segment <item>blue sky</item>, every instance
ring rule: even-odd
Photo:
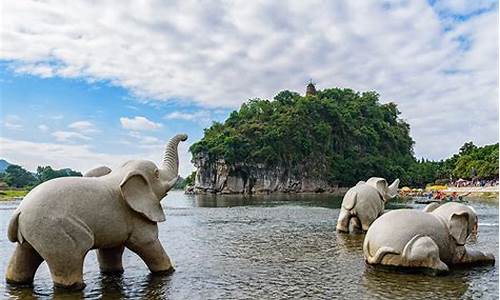
[[[313,78],[319,88],[346,87],[361,91],[376,90],[381,96],[382,102],[396,101],[404,119],[410,123],[416,156],[432,159],[447,158],[468,140],[480,145],[498,142],[498,1],[376,1],[316,2],[290,1],[281,3],[263,2],[163,2],[107,1],[91,4],[84,1],[15,1],[2,5],[0,68],[1,106],[0,157],[33,170],[38,165],[51,165],[58,168],[69,167],[83,171],[97,165],[115,166],[126,159],[143,158],[159,162],[165,142],[176,133],[185,132],[191,137],[180,149],[181,175],[186,175],[193,169],[187,147],[202,137],[203,129],[215,120],[220,121],[249,98],[272,98],[279,90],[288,89],[302,92],[309,78]]]
[[[121,159],[139,157],[146,152],[148,158],[158,162],[161,158],[162,148],[167,140],[177,133],[184,132],[189,133],[191,143],[202,138],[204,129],[214,121],[223,121],[231,110],[222,108],[211,110],[203,109],[196,105],[173,100],[166,102],[157,102],[135,97],[125,89],[106,82],[98,82],[90,83],[84,80],[55,77],[42,78],[28,74],[19,74],[9,70],[9,65],[3,64],[0,73],[2,104],[1,110],[2,114],[1,137],[10,140],[30,141],[36,152],[36,144],[55,144],[63,146],[57,150],[65,152],[70,156],[72,148],[65,149],[64,146],[76,146],[83,145],[93,151],[118,156],[109,163],[114,165]],[[35,163],[26,167],[34,169],[36,164],[48,164],[60,167],[76,165],[74,167],[97,164],[91,161],[72,162],[60,161],[58,156],[51,157],[51,153],[33,153],[33,157],[16,159],[16,152],[4,155],[9,161],[23,165],[28,161]],[[187,161],[187,148],[185,144],[182,148],[184,161],[181,172],[185,175],[191,171],[192,167]]]

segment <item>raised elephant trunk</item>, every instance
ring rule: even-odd
[[[179,166],[178,152],[177,148],[180,141],[184,141],[188,138],[186,134],[179,134],[170,139],[170,140],[167,144],[165,149],[163,161],[163,169],[168,175],[170,179],[176,178],[178,175],[178,164]]]
[[[388,196],[391,198],[396,197],[394,196],[398,195],[398,186],[400,181],[401,180],[397,179],[388,187]]]

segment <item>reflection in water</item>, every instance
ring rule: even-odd
[[[498,272],[496,267],[487,266],[470,269],[455,269],[447,276],[433,277],[416,274],[397,273],[383,269],[368,267],[363,260],[362,245],[364,234],[340,234],[334,231],[342,198],[326,195],[276,195],[257,197],[227,196],[188,196],[178,193],[172,193],[163,201],[168,221],[159,224],[160,238],[177,269],[173,274],[160,276],[150,274],[144,264],[135,254],[126,250],[124,254],[124,273],[120,275],[100,275],[94,250],[86,257],[84,278],[87,286],[81,293],[54,293],[46,264],[43,264],[37,275],[34,287],[23,288],[0,285],[0,293],[4,298],[23,299],[72,299],[76,298],[101,299],[227,299],[242,298],[265,299],[301,298],[330,299],[334,298],[381,299],[398,299],[435,298],[446,299],[469,298],[491,298],[498,294]],[[473,203],[480,220],[479,233],[475,240],[467,242],[480,250],[498,253],[498,204]],[[0,227],[0,274],[5,273],[5,265],[15,246],[5,239],[5,226]],[[1,203],[0,208],[0,224],[7,224],[16,203]],[[424,205],[416,205],[406,202],[393,202],[387,209],[406,207],[422,209]]]
[[[102,298],[111,299],[119,299],[125,297],[123,279],[124,278],[123,274],[100,274],[100,280],[99,284],[101,289],[96,289],[96,291],[99,291],[96,296],[102,295]]]
[[[428,298],[435,299],[459,299],[464,295],[468,287],[467,278],[453,273],[451,275],[436,277],[419,274],[399,272],[388,268],[375,268],[371,266],[366,266],[362,278],[362,283],[373,297],[380,299],[409,299],[408,294],[413,299],[424,299]],[[393,287],[389,290],[387,287]]]
[[[343,233],[337,233],[336,236],[337,242],[342,250],[347,252],[348,253],[359,252],[362,256],[363,242],[365,234]]]

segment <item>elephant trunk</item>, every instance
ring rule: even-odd
[[[398,195],[398,186],[400,181],[401,180],[397,179],[388,187],[388,194],[389,198],[392,198]]]
[[[163,170],[167,173],[169,178],[172,179],[177,178],[178,174],[179,159],[178,158],[178,152],[177,148],[180,141],[184,141],[188,139],[186,134],[179,134],[170,139],[170,140],[167,144],[165,149],[163,161]]]

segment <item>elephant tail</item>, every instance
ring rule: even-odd
[[[16,210],[11,218],[9,223],[7,232],[8,238],[11,242],[18,242],[22,243],[23,239],[19,232],[19,226],[18,224],[19,216],[21,212],[20,210]]]
[[[368,241],[366,245],[367,247],[367,255],[366,259],[369,264],[380,264],[382,260],[386,254],[394,254],[399,255],[400,253],[393,249],[393,248],[385,246],[378,248],[374,255],[373,256],[371,251],[370,250],[370,246]]]
[[[342,204],[342,206],[346,209],[350,211],[351,210],[355,207],[357,200],[357,191],[349,190],[344,197]]]

